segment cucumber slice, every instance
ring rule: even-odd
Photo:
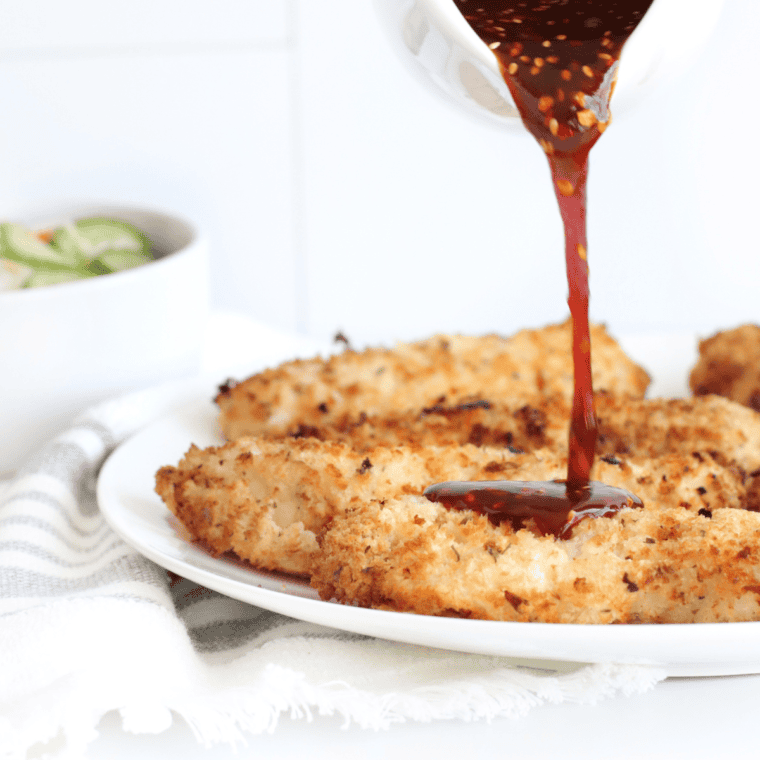
[[[34,268],[43,268],[50,271],[70,271],[73,267],[59,252],[39,240],[36,235],[24,227],[17,224],[8,222],[0,224],[0,257]]]
[[[87,264],[87,258],[83,252],[83,248],[88,244],[80,236],[74,225],[70,223],[58,228],[54,231],[50,241],[50,245],[74,266],[81,266]]]
[[[90,265],[94,267],[101,265],[109,272],[114,272],[132,268],[148,263],[153,260],[151,257],[140,252],[126,251],[109,251],[97,257]]]
[[[144,234],[131,224],[118,220],[95,217],[83,219],[59,228],[54,234],[51,245],[69,260],[80,263],[100,258],[105,254],[114,252],[137,253],[150,258],[150,242]]]
[[[79,280],[92,275],[86,275],[73,271],[49,271],[41,270],[32,273],[24,283],[22,287],[27,288],[39,287],[52,285]]]

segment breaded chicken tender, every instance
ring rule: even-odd
[[[568,541],[555,541],[523,529],[514,533],[507,523],[496,528],[484,515],[448,510],[419,496],[357,505],[324,534],[322,552],[312,581],[323,598],[371,607],[425,614],[508,621],[599,624],[618,623],[679,623],[757,620],[760,616],[760,521],[757,514],[735,509],[696,512],[677,507],[624,510],[612,518],[583,520]]]
[[[690,376],[690,387],[695,395],[717,394],[728,398],[760,412],[760,325],[746,324],[730,330],[719,332],[709,338],[702,340],[699,345],[699,359]]]
[[[452,478],[488,480],[525,467],[526,455],[518,455],[503,449],[479,449],[473,445],[440,447],[381,447],[358,452],[346,444],[308,439],[282,441],[250,438],[203,450],[193,446],[177,467],[163,467],[157,474],[155,490],[196,540],[216,555],[230,551],[260,568],[310,575],[318,552],[317,537],[328,523],[350,506],[409,493],[420,494],[429,483]],[[531,456],[532,472],[549,472],[560,478],[563,465],[561,458],[547,452],[547,458]]]
[[[327,359],[297,360],[260,373],[238,384],[228,380],[215,399],[220,409],[220,426],[228,441],[244,436],[293,432],[321,425],[345,426],[366,416],[383,417],[442,404],[451,406],[479,399],[517,399],[541,394],[569,399],[573,393],[570,321],[536,330],[523,330],[508,338],[493,335],[482,337],[440,335],[417,343],[400,344],[392,349],[349,350]],[[642,398],[650,380],[645,370],[628,358],[602,325],[590,329],[594,348],[592,371],[596,390]]]

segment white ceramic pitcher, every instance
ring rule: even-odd
[[[469,26],[453,0],[375,0],[376,11],[399,56],[426,86],[476,116],[506,126],[520,126],[519,117],[494,55]],[[677,78],[693,61],[713,29],[725,0],[654,0],[653,4],[625,46],[613,102],[614,116],[622,115],[644,96],[666,82]]]

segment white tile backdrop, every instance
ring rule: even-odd
[[[1,0],[0,37],[0,216],[7,217],[63,199],[98,199],[159,205],[196,217],[212,236],[212,304],[246,313],[277,326],[328,338],[339,328],[359,342],[421,336],[437,330],[504,332],[565,317],[561,231],[541,151],[527,138],[480,125],[424,92],[397,63],[376,24],[370,0],[67,0]],[[593,152],[589,215],[593,317],[620,331],[694,326],[707,331],[747,320],[760,321],[760,246],[757,239],[760,109],[757,92],[759,5],[755,0],[728,0],[721,22],[698,63],[675,88],[665,90],[614,124]]]

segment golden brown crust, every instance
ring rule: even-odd
[[[417,498],[429,484],[446,480],[538,480],[563,478],[567,455],[544,448],[521,454],[509,448],[456,443],[439,446],[409,444],[360,448],[351,443],[319,440],[315,438],[273,439],[245,439],[202,451],[193,447],[177,467],[162,467],[157,476],[157,492],[198,541],[219,555],[231,551],[259,567],[309,575],[321,561],[316,537],[339,526],[342,519],[359,506],[392,499]],[[727,507],[757,508],[757,498],[752,479],[732,457],[733,438],[727,438],[725,451],[713,438],[708,441],[709,447],[696,448],[698,441],[691,440],[687,451],[633,452],[626,456],[608,456],[598,459],[593,475],[596,479],[635,492],[652,510],[676,507],[682,511],[716,510]],[[658,420],[658,414],[646,414],[647,403],[659,408],[662,402],[639,402],[641,422]],[[727,401],[719,400],[727,419],[732,409],[746,410]],[[697,407],[713,404],[712,398],[691,402]],[[663,441],[670,439],[666,431],[661,431]]]
[[[568,324],[501,338],[439,337],[389,350],[349,351],[328,361],[292,362],[220,391],[221,421],[231,439],[244,430],[255,434],[203,451],[193,446],[179,465],[159,470],[155,489],[196,540],[218,555],[231,551],[258,567],[309,576],[322,596],[348,603],[425,613],[502,620],[591,623],[678,622],[760,619],[760,415],[731,401],[711,395],[685,400],[643,400],[648,378],[599,327],[595,329],[594,348],[600,438],[593,478],[638,494],[645,509],[624,511],[613,518],[581,521],[568,542],[493,523],[473,513],[451,511],[420,496],[427,485],[447,480],[550,480],[565,475],[571,388]]]
[[[690,376],[690,387],[695,395],[718,394],[754,409],[760,411],[760,325],[746,324],[730,330],[719,332],[699,344],[699,359]]]
[[[633,456],[637,458],[659,457],[671,454],[691,455],[696,462],[705,457],[723,463],[733,463],[749,474],[760,468],[760,416],[754,411],[721,397],[710,396],[688,399],[667,399],[633,400],[600,396],[596,399],[599,430],[598,456]]]
[[[280,440],[245,439],[202,451],[194,446],[176,467],[162,467],[156,478],[156,491],[197,541],[217,555],[231,551],[261,568],[309,575],[317,552],[316,537],[332,519],[354,504],[411,493],[418,494],[430,483],[454,477],[492,479],[509,472],[525,458],[504,450],[489,450],[468,446],[428,447],[383,447],[357,452],[345,444],[308,439]],[[544,463],[560,476],[562,461],[552,456],[552,464]]]
[[[671,507],[661,509],[625,510],[612,518],[582,521],[570,541],[555,541],[521,530],[493,526],[485,516],[447,510],[418,496],[359,506],[325,534],[318,570],[311,580],[324,598],[366,606],[420,613],[506,621],[578,623],[672,623],[752,620],[760,618],[760,521],[755,513],[727,509],[708,514]]]
[[[442,404],[385,416],[364,416],[353,422],[324,423],[298,428],[294,435],[268,435],[269,440],[289,440],[313,439],[343,443],[358,453],[377,447],[419,447],[469,444],[522,452],[550,449],[563,458],[567,454],[570,402],[563,398],[535,395],[503,403],[482,400],[456,405]],[[760,468],[760,419],[756,413],[720,397],[710,396],[693,399],[640,399],[599,393],[596,398],[599,438],[596,451],[599,457],[620,457],[655,458],[676,454],[711,457],[725,463],[731,460],[748,474]]]
[[[400,344],[392,349],[369,349],[359,352],[349,350],[327,359],[297,360],[263,372],[237,384],[230,382],[221,388],[216,400],[220,410],[220,424],[228,441],[242,436],[287,433],[322,425],[344,426],[360,419],[362,415],[384,418],[410,409],[419,410],[441,404],[452,406],[472,400],[529,398],[538,394],[568,399],[572,396],[571,327],[569,321],[537,330],[523,330],[508,338],[493,335],[481,337],[439,335],[416,343]],[[646,372],[626,356],[602,325],[594,325],[591,333],[594,346],[593,374],[596,390],[643,397],[650,380]]]

